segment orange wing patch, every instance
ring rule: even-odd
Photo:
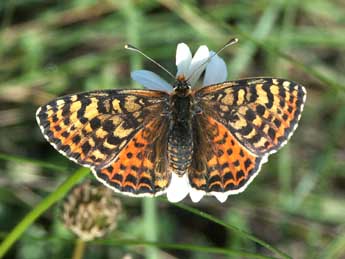
[[[192,165],[192,169],[189,176],[192,187],[199,190],[203,190],[208,193],[213,192],[227,192],[234,194],[243,191],[248,184],[253,179],[260,169],[261,158],[253,154],[241,145],[233,136],[225,126],[214,119],[210,117],[205,118],[203,116],[196,121],[199,130],[195,130],[196,133],[194,141],[199,145],[195,150]]]
[[[167,171],[166,156],[166,143],[167,127],[168,123],[164,120],[153,120],[135,135],[124,149],[120,152],[118,156],[112,164],[105,168],[93,171],[97,178],[116,191],[124,192],[131,195],[158,195],[163,193],[165,188],[168,186],[170,179],[170,175]]]

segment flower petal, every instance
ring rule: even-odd
[[[213,194],[219,202],[223,203],[227,200],[228,196],[228,194],[224,193],[217,192],[213,193]]]
[[[205,63],[209,57],[209,51],[207,45],[203,45],[199,47],[192,60],[187,74],[186,76],[192,86],[194,86],[202,73],[205,69],[207,65],[207,63]]]
[[[179,43],[177,47],[176,54],[176,59],[177,73],[176,77],[180,75],[186,75],[186,74],[188,71],[190,64],[192,60],[192,55],[190,49],[187,44],[183,43]]]
[[[131,78],[141,84],[146,88],[152,90],[171,92],[172,90],[172,86],[163,79],[156,74],[150,71],[146,70],[137,70],[132,72],[131,73]]]
[[[181,176],[176,175],[178,174],[172,173],[171,181],[167,189],[167,197],[169,201],[174,203],[183,200],[188,194],[190,190],[190,186],[187,174],[185,174]]]
[[[217,55],[213,56],[209,63],[207,65],[204,78],[203,85],[203,86],[215,84],[223,82],[227,79],[227,68],[225,63],[224,60]],[[209,56],[214,55],[214,51],[211,51]]]
[[[195,203],[199,202],[203,197],[205,194],[205,192],[201,190],[196,190],[198,189],[191,188],[190,193],[189,192],[191,200]]]

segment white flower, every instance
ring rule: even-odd
[[[177,69],[176,78],[184,77],[192,87],[195,86],[203,71],[205,71],[205,75],[203,81],[202,87],[203,86],[219,83],[225,81],[227,77],[227,70],[226,65],[222,58],[221,58],[212,51],[209,51],[208,47],[204,45],[200,46],[193,57],[192,56],[190,49],[185,43],[179,43],[176,52],[176,63]],[[147,89],[164,91],[167,92],[172,92],[173,86],[153,72],[146,70],[138,70],[132,72],[131,75],[132,79],[143,85]],[[212,58],[207,62],[207,61],[211,56]]]
[[[199,47],[193,57],[189,47],[184,42],[177,45],[176,56],[176,64],[177,68],[176,79],[186,79],[190,86],[194,87],[197,83],[202,73],[205,71],[205,75],[203,79],[203,86],[220,83],[225,81],[227,77],[227,70],[225,62],[217,55],[213,51],[209,51],[208,47],[204,45]],[[173,172],[172,174],[170,183],[167,189],[167,197],[170,202],[178,202],[184,199],[189,194],[193,202],[199,202],[205,194],[204,191],[193,189],[190,185],[187,172],[182,176],[180,176]],[[173,91],[173,85],[170,84],[153,72],[145,70],[132,71],[131,75],[132,79],[143,85],[146,89],[164,91],[169,93]],[[227,199],[220,194],[215,196],[219,201],[223,202]]]
[[[191,189],[187,173],[184,173],[183,176],[180,176],[175,173],[172,173],[170,183],[167,189],[167,197],[170,202],[178,202],[182,200],[187,196]]]

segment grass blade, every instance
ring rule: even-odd
[[[0,258],[2,258],[11,247],[20,237],[26,230],[29,227],[33,224],[35,220],[47,210],[55,203],[61,199],[75,184],[83,178],[89,173],[89,169],[84,168],[80,168],[54,191],[50,194],[44,199],[23,218],[12,230],[5,238],[0,245]]]

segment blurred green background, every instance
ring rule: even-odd
[[[45,141],[35,121],[35,112],[38,107],[55,97],[87,90],[137,87],[130,78],[130,70],[144,67],[165,76],[163,72],[137,54],[123,49],[124,44],[132,43],[175,73],[175,51],[177,43],[185,42],[195,51],[199,45],[207,44],[210,49],[219,49],[230,37],[238,37],[240,42],[220,53],[228,65],[229,79],[257,76],[283,77],[303,84],[307,90],[307,102],[298,129],[287,146],[272,156],[259,175],[243,194],[229,197],[227,203],[221,204],[212,197],[207,197],[197,204],[192,204],[189,198],[185,199],[183,208],[170,204],[163,199],[147,200],[120,196],[124,212],[117,229],[108,237],[86,244],[85,258],[189,258],[255,258],[285,258],[281,254],[275,253],[242,235],[190,211],[194,207],[219,219],[222,223],[237,227],[264,241],[287,254],[287,258],[345,258],[345,2],[340,0],[299,0],[215,1],[140,0],[136,1],[52,0],[5,0],[0,2],[0,238],[6,242],[0,245],[0,255],[7,251],[5,258],[71,258],[76,238],[60,223],[58,206],[65,193],[85,172],[57,152]],[[145,240],[153,241],[153,246],[147,247],[133,244],[143,244]],[[234,251],[246,251],[254,256],[247,256]],[[62,189],[56,190],[67,179]]]

